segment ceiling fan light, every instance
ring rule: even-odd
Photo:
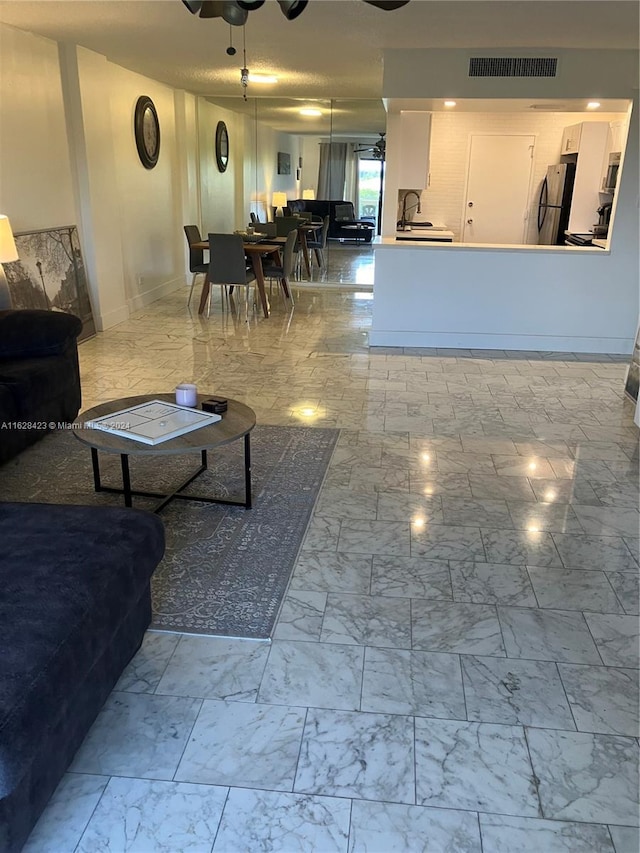
[[[191,14],[196,14],[200,11],[202,4],[202,0],[182,0],[183,4],[184,4]]]
[[[250,11],[257,9],[264,5],[265,0],[236,0],[237,4],[240,8],[245,10]]]
[[[409,0],[363,0],[367,3],[383,10],[390,11],[400,8],[408,4]]]
[[[294,20],[302,13],[308,4],[308,0],[277,0],[279,6],[284,16],[289,20]]]

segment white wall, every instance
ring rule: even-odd
[[[71,179],[72,170],[70,160],[56,43],[0,24],[0,212],[9,216],[14,231],[27,231],[76,224],[77,216]]]
[[[113,145],[115,159],[117,192],[126,294],[131,308],[137,308],[159,297],[182,282],[184,277],[184,262],[180,178],[181,160],[178,153],[176,138],[174,92],[171,88],[107,62]],[[149,95],[156,105],[161,131],[161,146],[157,166],[152,170],[145,169],[138,157],[133,130],[134,109],[140,95]],[[91,90],[104,85],[103,74],[89,77],[86,72],[83,77],[86,87],[85,103],[91,100]],[[92,157],[94,168],[100,168],[98,158]],[[85,112],[85,125],[91,119]]]
[[[288,199],[296,199],[301,196],[303,183],[295,177],[300,156],[304,159],[303,137],[279,132],[259,121],[245,117],[244,146],[241,155],[244,159],[244,186],[242,195],[238,198],[237,207],[239,219],[238,227],[243,227],[248,223],[250,211],[257,212],[262,220],[272,215],[272,195],[274,191],[285,192]],[[289,175],[277,175],[277,156],[278,152],[288,153],[290,157],[291,170]]]
[[[433,112],[431,127],[430,162],[431,184],[422,194],[421,214],[417,218],[444,225],[453,232],[455,241],[461,239],[470,142],[471,134],[531,134],[536,137],[528,223],[525,243],[536,244],[538,239],[537,222],[537,198],[548,166],[560,161],[562,133],[565,127],[584,121],[610,121],[626,118],[625,114],[563,113],[543,113],[534,111],[513,113],[499,112],[451,112]],[[596,221],[595,208],[592,217]],[[597,183],[599,173],[595,177]]]
[[[243,163],[245,143],[245,127],[241,115],[212,104],[205,99],[199,97],[197,109],[197,127],[199,174],[201,201],[201,228],[203,236],[210,232],[229,232],[239,228],[248,213],[243,216],[241,221],[236,220],[236,185],[243,186]],[[224,121],[227,127],[229,142],[229,160],[225,172],[219,172],[215,155],[215,138],[218,121]]]

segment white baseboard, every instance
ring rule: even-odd
[[[435,332],[391,331],[371,331],[369,335],[369,346],[406,347],[480,349],[559,352],[629,354],[633,351],[633,339],[531,335],[514,335]]]
[[[96,329],[99,331],[104,331],[127,320],[129,317],[130,312],[127,306],[121,306],[121,307],[100,315],[95,318]]]
[[[151,304],[161,298],[168,295],[185,286],[185,280],[182,276],[162,283],[130,298],[128,301],[129,312],[134,312]]]

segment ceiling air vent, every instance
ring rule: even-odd
[[[556,77],[558,58],[532,58],[528,57],[510,58],[473,57],[469,61],[469,77]]]

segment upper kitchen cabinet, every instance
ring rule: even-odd
[[[561,156],[575,154],[584,153],[585,149],[592,149],[594,146],[599,147],[611,132],[609,122],[602,122],[594,121],[592,122],[584,122],[566,127],[563,132],[561,151]]]
[[[431,119],[431,112],[405,111],[400,114],[399,131],[399,152],[400,156],[397,189],[412,189],[421,190],[427,188],[429,184]]]
[[[624,149],[626,144],[627,122],[621,119],[610,122],[610,133],[608,147],[608,152],[622,152]]]
[[[577,154],[579,151],[583,123],[579,123],[565,128],[563,133],[561,149],[561,154]]]
[[[571,158],[576,164],[575,177],[568,230],[577,233],[586,233],[590,231],[595,221],[596,211],[600,204],[599,193],[601,185],[601,171],[610,131],[609,122],[582,122],[580,133],[578,158]]]

